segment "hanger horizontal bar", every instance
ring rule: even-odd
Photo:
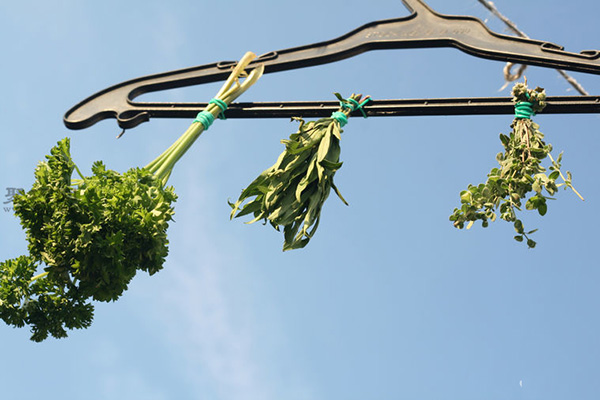
[[[401,99],[373,100],[363,108],[369,117],[404,116],[439,116],[462,115],[491,115],[514,114],[514,104],[510,97],[488,97],[484,98],[452,98],[430,99]],[[312,118],[327,117],[339,109],[339,101],[293,101],[291,102],[248,102],[232,103],[225,113],[226,118],[284,118],[299,117]],[[208,103],[133,103],[134,108],[133,113],[137,116],[144,113],[144,120],[155,118],[193,118],[206,107]],[[547,105],[541,114],[567,114],[600,113],[600,96],[556,96],[547,98]],[[127,113],[118,117],[119,126],[124,129],[132,128],[140,122],[138,118],[129,119]],[[68,126],[72,129],[81,129],[87,126]],[[362,115],[358,110],[352,114],[358,117]]]
[[[459,98],[374,100],[368,103],[364,108],[368,116],[440,116],[481,114],[479,115],[514,114],[514,104],[509,96],[505,98]],[[288,118],[293,116],[314,117],[327,117],[339,109],[339,102],[335,101],[318,102],[311,101],[307,102],[294,102],[242,103],[232,104],[225,114],[229,118]],[[579,113],[600,113],[600,96],[565,96],[563,97],[549,97],[543,113],[548,114]],[[360,111],[356,111],[352,115],[361,116]]]

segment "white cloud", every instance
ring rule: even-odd
[[[232,316],[233,312],[227,302],[226,295],[222,292],[217,262],[207,262],[193,267],[192,273],[188,265],[172,265],[174,281],[170,283],[171,289],[165,293],[163,306],[167,308],[163,314],[168,318],[168,336],[172,342],[172,346],[182,353],[187,364],[185,368],[189,379],[196,382],[211,383],[219,398],[228,399],[269,399],[269,390],[263,382],[260,363],[252,352],[253,335],[251,329]]]
[[[314,399],[314,388],[304,378],[303,371],[280,370],[274,363],[278,362],[274,355],[281,356],[285,367],[288,347],[294,345],[287,342],[275,301],[269,301],[268,294],[247,270],[249,258],[243,245],[230,246],[221,228],[224,219],[210,211],[222,208],[224,200],[214,193],[218,184],[210,174],[208,165],[213,161],[214,153],[202,148],[193,150],[193,162],[188,161],[177,165],[172,183],[180,197],[176,205],[176,223],[169,229],[170,253],[164,271],[159,273],[160,285],[154,286],[157,291],[145,297],[155,310],[157,333],[164,336],[173,358],[178,365],[177,370],[193,389],[198,399],[209,400],[259,400],[279,399],[283,396],[289,399]],[[260,304],[261,310],[258,323],[255,307]],[[232,275],[238,283],[232,281]]]
[[[101,390],[103,394],[102,398],[114,400],[140,399],[149,400],[166,400],[170,398],[166,394],[161,392],[147,379],[143,378],[141,374],[136,371],[118,371],[120,372],[106,373],[102,378],[103,385]]]
[[[224,251],[215,240],[216,232],[210,228],[215,222],[210,213],[202,213],[197,210],[215,209],[208,194],[211,184],[198,171],[198,165],[178,169],[178,173],[187,174],[186,182],[202,182],[201,188],[191,185],[182,188],[177,206],[176,224],[170,229],[171,251],[165,271],[161,272],[161,291],[153,296],[164,333],[174,352],[174,357],[184,360],[182,372],[203,396],[197,397],[207,399],[206,392],[214,392],[217,399],[237,400],[270,399],[273,388],[264,377],[268,370],[256,349],[256,330],[252,327],[251,306],[238,302],[240,293],[232,293],[223,272],[243,259],[242,255],[230,250]]]
[[[136,367],[128,364],[123,358],[122,352],[116,344],[107,340],[102,340],[96,343],[92,351],[92,366],[97,375],[94,381],[98,386],[94,391],[93,398],[98,398],[116,400],[142,399],[147,400],[165,400],[170,398],[150,379],[144,376],[142,371]]]

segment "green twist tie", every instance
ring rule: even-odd
[[[364,105],[368,103],[372,99],[368,96],[364,101],[360,103],[354,99],[353,98],[349,98],[344,101],[340,101],[340,106],[344,109],[350,109],[351,111],[360,110],[364,118],[368,118],[363,108]]]
[[[212,113],[203,110],[199,113],[198,114],[193,122],[197,122],[201,123],[204,127],[204,130],[208,130],[209,128],[212,124],[214,120],[214,117]]]
[[[356,100],[352,98],[349,98],[344,101],[340,101],[340,106],[344,109],[349,109],[352,111],[356,110],[361,105]]]
[[[368,97],[362,101],[358,106],[357,109],[359,109],[361,112],[364,118],[367,118],[367,116],[363,108],[364,104],[365,105],[372,100],[370,97]]]
[[[338,111],[332,113],[331,118],[339,122],[340,126],[342,127],[346,125],[348,121],[347,115],[344,112]]]
[[[532,115],[535,115],[532,108],[533,104],[530,102],[519,102],[515,104],[515,118],[530,119]]]
[[[349,109],[351,113],[356,110],[360,110],[364,118],[368,118],[363,108],[363,106],[373,99],[366,97],[360,104],[356,99],[350,98],[340,101],[340,106],[344,111]],[[332,113],[331,117],[339,122],[341,127],[345,126],[348,121],[348,117],[345,113],[340,111],[335,111],[337,112]]]
[[[214,98],[209,101],[209,104],[215,104],[221,109],[221,113],[218,115],[219,119],[223,119],[222,120],[226,119],[224,113],[228,106],[227,103],[220,99]]]

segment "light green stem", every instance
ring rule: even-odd
[[[571,182],[566,179],[560,170],[560,169],[557,168],[558,171],[561,177],[567,186],[571,188],[578,197],[583,201],[584,201],[584,199],[580,193],[574,188]],[[548,153],[548,155],[550,159],[553,164],[556,164],[555,161],[550,153]]]
[[[38,279],[42,278],[48,275],[49,272],[43,272],[31,278],[29,282],[32,283]]]
[[[194,121],[186,131],[166,150],[154,160],[145,167],[166,185],[168,179],[174,166],[177,162],[189,149],[205,129],[201,122]],[[248,65],[257,55],[248,51],[238,63],[218,93],[215,98],[223,101],[228,105],[242,94],[259,79],[265,69],[262,64],[254,68],[242,83],[238,82],[241,75],[245,74],[244,70]],[[215,119],[221,113],[221,109],[216,105],[211,103],[203,110],[211,113]]]

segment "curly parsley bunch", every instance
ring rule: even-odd
[[[118,299],[138,270],[146,271],[151,275],[160,270],[168,253],[167,227],[174,213],[172,203],[177,199],[172,187],[164,187],[159,179],[146,169],[133,168],[123,174],[105,168],[101,162],[96,162],[92,168],[93,175],[77,181],[71,179],[75,166],[70,154],[69,138],[59,142],[35,171],[36,180],[29,192],[17,194],[14,199],[15,216],[19,217],[27,235],[29,255],[0,263],[0,318],[14,326],[32,325],[32,340],[40,341],[49,336],[66,337],[65,329],[88,327],[92,322],[93,306],[88,300],[109,301]],[[45,271],[34,276],[42,267]]]
[[[91,301],[115,301],[121,296],[138,270],[152,275],[161,270],[168,252],[167,228],[174,215],[173,203],[178,199],[172,186],[165,186],[175,164],[227,105],[251,86],[262,75],[263,66],[259,65],[246,75],[244,70],[256,56],[248,52],[237,65],[215,98],[176,142],[144,168],[132,168],[122,174],[108,169],[99,161],[92,165],[92,176],[84,177],[71,158],[69,138],[61,140],[35,169],[35,181],[30,191],[17,194],[13,200],[14,210],[26,232],[29,254],[0,263],[0,318],[10,325],[18,327],[30,325],[33,341],[42,341],[50,335],[57,338],[67,337],[67,329],[86,328],[92,323],[94,309]],[[81,179],[71,179],[75,171]],[[243,82],[238,81],[241,76],[248,76]]]

